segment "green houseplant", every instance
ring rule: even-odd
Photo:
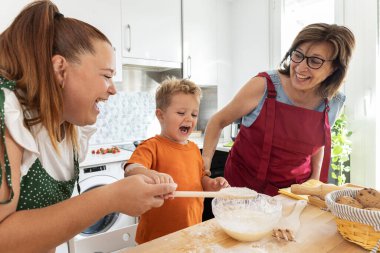
[[[331,177],[337,185],[341,185],[345,183],[347,179],[347,175],[350,171],[350,155],[352,150],[351,147],[351,142],[349,139],[353,132],[347,129],[347,118],[346,114],[342,113],[336,121],[334,125],[331,130],[331,139],[332,143],[331,158]]]

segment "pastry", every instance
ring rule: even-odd
[[[357,200],[362,204],[364,208],[380,208],[380,193],[374,189],[370,188],[364,188],[358,192],[356,196],[356,200]]]
[[[375,208],[367,207],[369,208],[365,208],[365,210],[378,211],[380,211],[380,208]]]
[[[363,208],[363,206],[360,202],[355,199],[349,196],[339,196],[341,197],[337,198],[336,202],[340,204],[343,204],[351,206],[357,208]]]

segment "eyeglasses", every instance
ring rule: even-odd
[[[301,63],[305,58],[308,66],[309,67],[312,69],[317,69],[321,68],[325,61],[334,61],[332,60],[325,60],[318,57],[308,57],[304,55],[304,54],[297,50],[293,50],[290,54],[290,58],[293,62],[297,63]]]

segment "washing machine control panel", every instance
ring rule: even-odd
[[[101,166],[97,166],[85,168],[83,169],[83,173],[90,173],[94,172],[105,171],[107,169],[106,166],[107,165],[99,165]]]

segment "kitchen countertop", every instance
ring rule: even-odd
[[[122,162],[127,160],[131,157],[132,153],[133,152],[122,149],[121,148],[119,153],[111,154],[113,153],[101,154],[92,154],[92,150],[96,150],[101,147],[99,146],[90,146],[87,154],[85,160],[80,163],[80,167],[86,167],[90,166],[99,165],[117,162]],[[106,145],[101,146],[104,148],[110,148],[113,146]]]
[[[91,154],[94,149],[95,151],[101,147],[104,148],[110,148],[113,146],[111,145],[100,145],[102,146],[96,145],[98,146],[90,146],[88,152],[84,161],[80,163],[80,167],[85,167],[110,163],[128,160],[131,156],[132,155],[132,151],[130,151],[120,148],[120,153],[112,154]],[[221,138],[218,143],[216,150],[225,152],[229,152],[231,148],[229,147],[224,147],[225,144],[228,143]],[[198,145],[199,149],[203,149],[203,135],[202,137],[192,138],[189,139],[194,142]],[[115,145],[118,146],[120,145]]]
[[[131,253],[135,252],[154,253],[158,253],[163,252],[168,253],[197,252],[221,253],[226,252],[249,253],[279,253],[296,253],[300,252],[321,253],[359,253],[368,251],[357,245],[344,240],[337,230],[333,215],[329,212],[320,209],[312,205],[308,205],[301,215],[301,226],[297,234],[295,242],[277,241],[274,237],[268,236],[257,242],[240,242],[232,238],[225,233],[218,224],[216,220],[212,219],[154,240],[126,250],[121,250],[120,253]],[[287,197],[283,195],[275,196],[283,202],[285,206],[291,206],[296,200]]]
[[[229,152],[231,148],[232,147],[225,147],[224,145],[230,142],[228,141],[226,141],[222,138],[220,138],[216,148],[216,150],[225,152]],[[204,138],[203,136],[201,137],[194,138],[190,138],[188,139],[194,142],[198,145],[199,149],[202,149],[203,147]]]

